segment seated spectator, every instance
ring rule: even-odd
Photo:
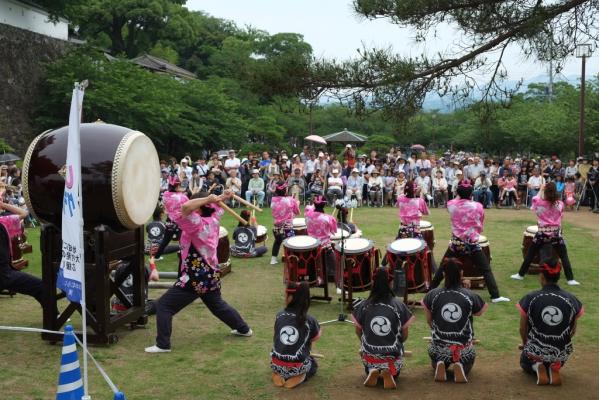
[[[517,191],[517,181],[514,177],[512,173],[506,170],[503,171],[507,176],[500,178],[501,183],[499,185],[501,189],[498,205],[500,205],[504,200],[506,196],[513,198],[516,202],[518,209],[520,204],[519,197]]]
[[[246,199],[248,202],[252,202],[252,197],[255,196],[257,200],[259,207],[262,207],[265,196],[264,187],[264,181],[259,176],[259,171],[255,169],[252,172],[252,177],[248,183],[248,189],[246,192]]]
[[[304,194],[305,188],[305,182],[303,177],[301,174],[301,168],[295,168],[293,173],[294,174],[288,177],[287,182],[289,189],[289,194],[297,200],[300,200],[300,196]]]
[[[189,183],[189,189],[192,195],[201,191],[204,185],[204,178],[199,176],[198,170],[194,169],[192,172],[192,178]]]
[[[415,183],[419,189],[420,197],[426,200],[432,200],[431,189],[431,180],[427,173],[427,169],[420,169],[418,173],[418,177],[415,179]]]
[[[533,168],[533,175],[529,178],[528,183],[528,204],[532,204],[532,198],[537,195],[541,187],[545,184],[545,180],[540,174],[539,168]]]
[[[474,191],[473,193],[474,197],[474,201],[480,202],[486,208],[490,207],[493,203],[493,196],[490,188],[492,184],[491,180],[487,177],[485,172],[481,171],[475,181],[474,186]]]
[[[563,181],[563,177],[560,175],[555,175],[555,182],[558,195],[560,199],[563,198],[564,191],[565,187],[565,182]]]
[[[226,182],[225,187],[227,189],[229,189],[233,191],[234,195],[241,196],[241,189],[242,183],[241,179],[237,177],[237,172],[239,172],[235,169],[230,169],[229,171],[229,175],[230,175]],[[230,203],[233,199],[229,199]]]
[[[256,248],[257,230],[256,226],[247,225],[240,222],[234,231],[233,236],[234,243],[231,247],[231,255],[235,257],[246,258],[257,257],[261,256],[267,252],[267,248],[263,245]],[[247,210],[243,210],[240,215],[243,219],[249,223],[252,214]]]
[[[384,184],[384,200],[385,204],[392,205],[394,204],[393,201],[394,188],[396,179],[393,175],[392,169],[387,169],[385,172],[385,176],[383,180]]]
[[[436,170],[436,175],[432,182],[434,199],[435,199],[435,206],[437,207],[440,205],[446,205],[448,200],[448,185],[447,180],[443,176],[444,172],[441,168]]]
[[[404,194],[405,190],[405,186],[408,181],[406,178],[406,174],[408,174],[402,169],[401,168],[397,174],[397,178],[394,185],[394,191],[395,197],[396,199],[403,194]]]
[[[368,193],[370,201],[371,206],[378,205],[382,206],[382,202],[383,188],[384,184],[382,179],[379,175],[379,170],[374,169],[371,176],[368,181]]]
[[[359,172],[357,168],[354,168],[350,176],[347,180],[346,189],[346,196],[349,200],[356,199],[359,203],[362,198],[363,182],[363,178],[359,176]]]
[[[335,200],[343,197],[343,182],[339,174],[339,169],[332,169],[332,175],[328,179],[327,199],[329,204],[333,204]]]
[[[575,160],[571,159],[570,159],[568,163],[568,165],[565,169],[565,178],[574,177],[578,171],[578,168],[575,163]]]
[[[311,193],[309,193],[313,196],[321,196],[324,194],[324,190],[325,182],[323,176],[322,177],[320,168],[317,168],[315,172],[312,176],[312,181],[310,185]]]

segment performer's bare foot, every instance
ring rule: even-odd
[[[457,383],[467,383],[468,381],[462,364],[458,362],[454,364],[453,373],[454,371],[454,382]]]
[[[393,377],[388,369],[381,371],[381,375],[383,379],[384,383],[384,389],[396,389],[397,386],[394,377]]]
[[[550,384],[554,386],[561,386],[562,383],[559,369],[556,369],[550,368],[549,372],[550,378]]]
[[[545,385],[549,384],[549,379],[548,372],[544,364],[542,363],[536,363],[533,367],[534,370],[536,370],[537,378],[537,385]]]
[[[279,387],[283,387],[285,383],[285,379],[280,375],[275,372],[273,372],[272,375],[272,381],[275,386]]]
[[[365,381],[364,382],[364,386],[371,387],[375,387],[377,384],[378,380],[380,376],[380,371],[374,368],[370,369],[367,377]]]
[[[436,367],[435,372],[435,376],[434,380],[437,382],[446,382],[447,378],[445,363],[442,361],[438,361]]]
[[[307,374],[303,374],[295,376],[294,376],[288,379],[284,382],[284,387],[290,389],[295,387],[305,381],[306,375]]]

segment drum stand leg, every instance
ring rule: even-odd
[[[343,234],[343,230],[342,229],[341,238],[341,260],[340,258],[341,266],[341,297],[339,300],[340,307],[339,312],[337,319],[325,321],[320,323],[320,325],[325,325],[334,323],[339,322],[344,323],[348,323],[354,325],[352,321],[347,319],[347,316],[344,311],[345,299],[345,293],[344,276],[346,268],[345,246],[345,242],[346,238]],[[349,299],[351,299],[353,292],[351,286],[351,281],[350,279],[349,292]],[[351,310],[352,305],[350,300],[348,307]],[[328,281],[325,290],[326,294],[328,291]]]

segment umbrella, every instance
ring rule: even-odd
[[[327,143],[325,139],[318,135],[310,135],[306,137],[305,136],[305,140],[311,141],[317,143],[323,144],[326,145]]]
[[[412,145],[411,148],[412,150],[423,151],[425,150],[425,147],[424,146],[419,144],[414,144],[416,145]]]
[[[13,162],[21,159],[21,158],[14,154],[10,153],[2,153],[4,154],[0,154],[0,163],[4,163]]]

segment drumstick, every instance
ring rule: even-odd
[[[263,209],[260,208],[242,198],[236,195],[233,195],[233,198],[240,203],[248,207],[260,212],[263,212]]]
[[[314,358],[325,358],[323,354],[319,353],[310,353],[310,355]]]
[[[248,223],[245,219],[240,216],[234,211],[229,207],[221,201],[218,202],[218,203],[221,208],[222,208],[234,217],[240,222],[245,225],[249,224]]]

